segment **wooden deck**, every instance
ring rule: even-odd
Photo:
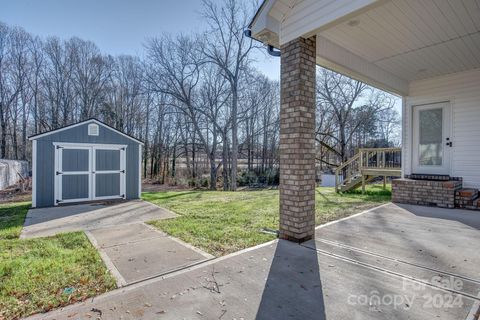
[[[336,174],[336,192],[343,192],[355,189],[361,186],[363,191],[365,191],[365,184],[379,177],[383,177],[384,188],[386,185],[387,177],[401,177],[401,148],[364,148],[359,150],[358,153],[336,169],[335,176]],[[342,175],[344,179],[339,179]]]

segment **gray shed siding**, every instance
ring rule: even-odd
[[[126,152],[126,186],[125,190],[127,199],[138,199],[139,167],[141,159],[139,159],[139,151],[140,143],[135,141],[120,134],[111,129],[99,124],[99,136],[88,136],[88,125],[94,121],[88,121],[78,126],[66,129],[59,132],[54,132],[43,137],[36,138],[37,146],[36,198],[36,207],[44,207],[53,206],[55,201],[54,196],[54,180],[55,176],[54,159],[55,151],[53,142],[77,143],[98,144],[116,144],[127,145]]]

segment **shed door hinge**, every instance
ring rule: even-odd
[[[125,173],[125,170],[120,170],[120,173]]]
[[[60,175],[64,173],[57,171],[56,170],[56,175]]]
[[[63,147],[62,147],[58,145],[57,144],[56,149],[63,149]]]

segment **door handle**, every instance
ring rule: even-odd
[[[454,144],[450,141],[446,143],[447,146],[452,147],[453,145]]]

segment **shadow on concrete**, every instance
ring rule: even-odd
[[[134,204],[123,200],[116,201],[108,201],[110,202],[103,201],[88,203],[76,203],[54,207],[38,208],[30,209],[25,221],[24,226],[30,226],[55,220],[77,215],[86,214],[99,210],[109,208],[113,209],[120,208],[124,210],[128,210],[134,206]]]
[[[456,209],[447,209],[435,207],[420,206],[403,204],[395,204],[399,207],[417,216],[429,218],[446,220],[455,221],[463,224],[475,229],[480,230],[480,211],[476,211]]]
[[[299,245],[283,240],[279,240],[270,268],[256,317],[257,320],[270,319],[274,320],[283,319],[304,319],[321,320],[326,319],[323,293],[317,251],[305,248]]]

